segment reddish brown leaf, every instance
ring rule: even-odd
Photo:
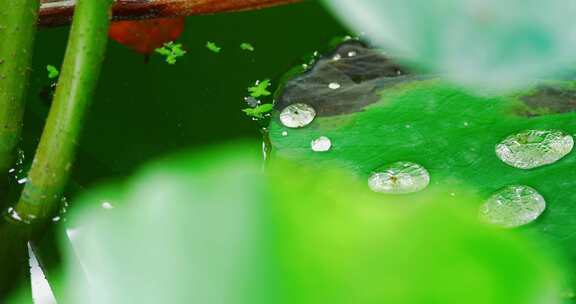
[[[195,15],[263,8],[271,6],[298,2],[303,0],[117,0],[115,3],[112,16],[114,20],[145,19]],[[41,0],[41,4],[39,24],[45,26],[51,26],[67,24],[70,22],[74,9],[74,1],[64,0]]]
[[[178,39],[182,33],[184,29],[185,18],[180,17],[178,18],[168,18],[144,20],[132,21],[117,21],[112,23],[109,32],[109,36],[114,40],[140,53],[147,55],[151,54],[156,48],[161,47],[164,43]]]

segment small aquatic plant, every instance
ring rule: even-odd
[[[245,42],[240,44],[240,48],[243,50],[250,51],[252,52],[256,50],[255,49],[253,45],[249,43]]]
[[[183,56],[187,53],[186,51],[182,49],[182,45],[177,43],[171,42],[167,42],[169,43],[165,43],[162,47],[155,50],[156,52],[157,53],[165,57],[165,61],[169,64],[175,64],[178,58],[182,57]]]
[[[215,43],[216,42],[208,41],[206,44],[206,48],[212,52],[215,53],[220,53],[222,49],[222,48]]]
[[[50,79],[54,79],[58,77],[60,73],[59,74],[59,70],[54,66],[52,65],[47,65],[48,78]]]

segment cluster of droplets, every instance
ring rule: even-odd
[[[495,150],[497,157],[506,164],[519,169],[532,169],[555,163],[571,152],[574,145],[573,137],[559,130],[525,130],[508,136],[495,146]],[[516,227],[530,223],[538,218],[546,208],[546,201],[538,191],[528,186],[522,185],[510,185],[493,194],[480,208],[480,216],[486,222],[506,228]]]
[[[561,159],[572,151],[574,144],[574,140],[572,136],[559,130],[525,130],[509,136],[496,145],[495,152],[499,159],[510,166],[521,169],[531,169],[554,163]],[[538,191],[528,186],[522,185],[510,185],[499,190],[487,199],[480,209],[480,216],[483,220],[492,224],[507,228],[516,227],[530,223],[538,218],[546,208],[546,201]],[[430,180],[430,173],[422,166],[412,162],[400,161],[375,169],[368,179],[368,187],[375,192],[391,194],[403,194],[421,191],[428,187]],[[310,105],[303,103],[293,103],[282,110],[279,117],[282,124],[289,128],[300,128],[308,126],[316,118],[316,111]],[[310,145],[313,152],[326,152],[332,148],[332,141],[325,135],[311,140]],[[341,85],[331,82],[328,86],[332,89],[339,89]],[[288,136],[288,131],[283,131],[281,136]]]
[[[24,150],[19,149],[16,154],[17,156],[12,168],[8,170],[9,177],[14,184],[13,185],[21,187],[29,181],[27,177],[28,166],[26,162]],[[20,214],[17,209],[13,207],[9,207],[1,214],[4,218],[11,222],[23,224],[29,224],[34,223],[37,219],[34,214]],[[68,211],[69,205],[68,199],[64,196],[59,197],[59,201],[58,209],[54,216],[50,220],[53,222],[59,222],[65,219],[65,215]]]
[[[316,110],[311,106],[304,103],[294,103],[284,108],[279,115],[280,121],[285,127],[292,128],[302,128],[311,124],[316,117]],[[327,136],[321,136],[311,140],[310,145],[313,152],[328,152],[332,147],[332,141]],[[286,130],[281,133],[284,137],[288,136],[288,132]],[[331,83],[330,85],[341,87],[336,83]]]
[[[8,170],[10,177],[14,179],[18,184],[25,184],[27,181],[26,175],[26,171],[24,167],[25,159],[25,154],[23,150],[19,149],[16,154],[16,160],[13,167],[12,168]]]
[[[32,214],[22,214],[17,211],[15,207],[9,207],[4,213],[4,217],[10,221],[15,223],[26,224],[31,224],[35,223],[37,219],[36,215]],[[69,207],[69,203],[67,198],[64,196],[60,199],[60,203],[58,209],[54,216],[49,221],[56,222],[65,221],[65,216],[68,211]]]

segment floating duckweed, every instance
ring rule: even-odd
[[[296,103],[288,106],[280,113],[280,120],[283,125],[290,128],[299,128],[304,127],[311,123],[314,119],[316,115],[316,111],[310,106],[306,104],[300,103]]]
[[[336,90],[334,89],[338,89],[342,86],[338,83],[334,82],[331,83],[327,86],[331,89]]]
[[[542,214],[546,207],[546,203],[543,197],[534,189],[530,187],[521,185],[512,185],[504,188],[492,195],[480,208],[480,217],[489,223],[506,228],[512,228],[527,224],[535,220]]]
[[[369,178],[368,183],[369,186],[373,191],[392,194],[400,194],[416,192],[423,190],[429,185],[430,180],[430,176],[427,170],[419,164],[401,161],[386,166],[376,170]]]
[[[529,169],[553,163],[559,160],[571,152],[574,142],[573,137],[558,130],[526,130],[508,137],[496,146],[496,154],[502,161],[511,166],[522,169]]]
[[[320,137],[311,141],[311,147],[313,151],[318,152],[325,152],[330,150],[332,145],[331,141],[328,137],[324,136],[320,136]]]

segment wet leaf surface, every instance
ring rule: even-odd
[[[572,170],[576,164],[576,156],[573,152],[550,164],[529,170],[515,168],[501,161],[495,151],[496,145],[505,138],[520,131],[532,129],[542,130],[555,129],[571,135],[576,133],[576,113],[566,110],[569,105],[562,103],[570,96],[574,86],[574,81],[545,81],[539,86],[526,91],[506,96],[480,96],[472,95],[437,78],[409,76],[392,86],[375,86],[354,94],[333,94],[329,97],[321,90],[312,90],[320,84],[339,80],[339,74],[322,73],[311,79],[306,73],[288,83],[298,83],[301,90],[294,94],[289,88],[279,96],[290,95],[292,100],[313,105],[319,113],[330,113],[339,115],[319,116],[305,128],[295,130],[287,128],[282,124],[279,111],[274,112],[269,131],[273,156],[287,158],[303,163],[337,166],[354,171],[359,180],[368,187],[368,178],[375,169],[385,164],[400,161],[420,163],[430,174],[431,182],[424,194],[439,187],[452,187],[454,197],[460,196],[460,184],[470,188],[484,201],[499,189],[512,184],[528,185],[541,193],[548,205],[543,214],[533,223],[518,229],[519,233],[542,234],[576,262],[576,235],[573,228],[576,223],[576,194],[572,190],[576,185]],[[310,149],[310,141],[320,136],[328,136],[332,141],[332,149],[326,153],[316,153]],[[549,106],[552,110],[535,116],[519,115],[518,108],[534,113],[543,105]],[[556,95],[567,98],[550,99],[543,95],[541,87],[546,87]],[[380,77],[370,82],[384,84],[389,82],[388,77]],[[355,111],[332,111],[340,105],[351,105],[346,107]],[[363,102],[367,92],[377,100],[368,103]],[[362,63],[356,66],[360,70],[368,65]],[[285,104],[279,103],[276,109],[281,110]],[[372,75],[373,71],[368,69],[367,73]]]

